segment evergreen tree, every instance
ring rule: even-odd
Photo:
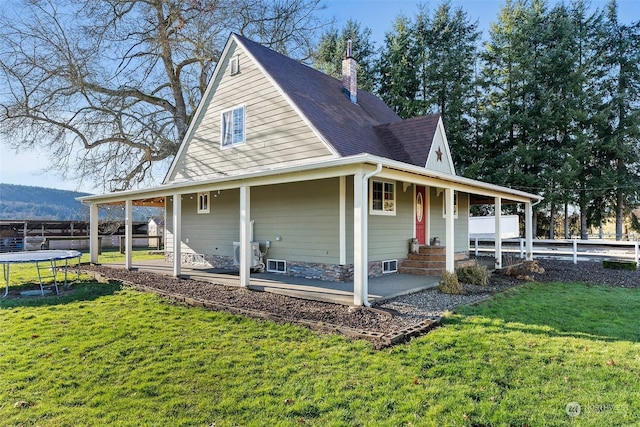
[[[588,239],[588,227],[600,224],[603,218],[601,214],[606,208],[602,204],[610,168],[602,161],[604,153],[596,130],[606,126],[607,116],[601,109],[600,85],[604,73],[601,65],[602,51],[599,43],[603,35],[603,15],[599,10],[587,17],[587,4],[583,1],[578,1],[572,5],[570,12],[573,36],[571,48],[577,62],[577,70],[575,80],[578,90],[576,94],[576,104],[573,151],[569,157],[573,161],[572,182],[566,184],[575,190],[573,200],[580,209],[580,235],[582,239]]]
[[[458,169],[462,171],[473,162],[473,152],[470,148],[473,143],[473,126],[471,112],[474,99],[474,75],[477,58],[477,45],[480,34],[477,30],[478,22],[471,22],[467,13],[461,8],[452,9],[450,1],[446,1],[435,10],[432,17],[424,7],[418,15],[412,29],[415,46],[420,91],[416,95],[416,102],[419,114],[441,113],[443,118],[454,161]]]
[[[384,42],[379,59],[376,65],[379,74],[378,91],[379,96],[402,118],[408,118],[416,116],[420,110],[415,101],[416,95],[419,91],[419,82],[417,75],[416,58],[417,54],[410,21],[405,17],[400,16],[396,18],[391,31],[386,33]]]
[[[584,59],[588,53],[583,50],[590,40],[584,32],[580,33],[580,25],[584,24],[584,4],[576,3],[573,11],[561,4],[549,10],[545,0],[523,1],[508,2],[491,32],[484,55],[482,75],[485,91],[483,106],[486,112],[482,135],[484,161],[481,170],[487,180],[544,195],[549,221],[549,237],[553,238],[555,213],[560,207],[576,200],[576,184],[590,170],[592,150],[588,143],[592,140],[584,108],[593,104],[593,91],[583,91],[588,85],[587,67],[590,63]]]
[[[441,112],[456,166],[460,171],[472,163],[473,125],[471,112],[474,99],[474,70],[477,57],[477,44],[480,34],[477,30],[477,22],[472,22],[462,8],[452,8],[450,1],[445,1],[432,13],[423,6],[413,21],[403,17],[397,18],[393,30],[387,34],[378,65],[380,76],[379,95],[404,118]]]
[[[602,140],[607,154],[606,158],[613,172],[611,178],[611,191],[608,198],[615,207],[616,223],[616,241],[622,238],[624,217],[638,202],[638,187],[640,183],[639,171],[640,127],[640,21],[627,25],[621,24],[618,20],[617,4],[615,0],[611,0],[607,7],[604,23],[603,52],[603,63],[606,72],[602,82],[602,110],[608,114],[608,124],[599,129],[599,135]]]
[[[349,19],[340,33],[335,29],[330,29],[321,36],[318,46],[312,55],[312,64],[314,68],[340,79],[342,75],[342,61],[345,57],[347,48],[347,41],[352,39],[352,55],[357,62],[358,87],[366,91],[373,92],[375,88],[375,71],[374,67],[376,56],[375,44],[371,40],[371,31],[368,27],[363,29],[358,22]]]

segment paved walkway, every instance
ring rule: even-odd
[[[273,273],[251,273],[250,278],[250,289],[276,293],[294,297],[340,304],[345,305],[353,305],[353,282],[334,282],[294,277]],[[376,278],[369,278],[369,302],[378,302],[398,296],[438,286],[439,277],[406,275],[395,273]],[[203,266],[183,265],[181,269],[181,277],[186,278],[231,286],[239,286],[239,271],[217,269]],[[173,270],[172,264],[163,260],[146,260],[134,262],[133,270],[146,271],[172,276]],[[124,268],[124,264],[103,264],[112,267]]]

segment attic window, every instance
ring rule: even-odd
[[[235,75],[239,73],[239,56],[237,55],[232,57],[231,57],[230,61],[229,68],[230,75]]]
[[[245,141],[245,105],[237,107],[222,112],[221,123],[221,147],[224,148],[244,143]]]

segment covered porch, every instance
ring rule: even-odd
[[[333,285],[332,294],[350,298],[349,305],[369,305],[372,300],[393,294],[394,283],[399,283],[405,275],[389,274],[379,278],[369,277],[370,249],[370,179],[384,179],[395,183],[409,201],[417,186],[441,189],[445,211],[453,214],[455,193],[464,193],[495,201],[496,228],[499,232],[500,213],[503,202],[524,203],[526,224],[525,233],[527,258],[531,260],[532,234],[532,205],[538,196],[449,174],[445,174],[371,155],[359,155],[330,161],[245,174],[240,177],[222,177],[201,181],[182,182],[143,190],[136,190],[80,198],[83,202],[90,205],[91,231],[91,262],[96,263],[98,251],[98,205],[116,203],[124,205],[125,219],[125,269],[141,268],[133,265],[131,259],[132,235],[131,226],[133,205],[164,206],[168,222],[174,224],[171,243],[167,249],[172,253],[172,262],[163,266],[163,270],[176,277],[204,273],[203,269],[184,266],[181,262],[184,244],[182,236],[183,214],[183,199],[190,199],[204,192],[223,194],[233,191],[235,208],[233,239],[239,241],[239,273],[232,281],[242,287],[261,286],[271,290],[286,288],[288,292],[296,292],[298,287],[305,286],[304,291],[321,299]],[[329,182],[337,183],[331,200],[334,205],[336,236],[332,241],[337,252],[335,265],[352,268],[353,280],[331,284],[322,280],[320,286],[289,276],[271,275],[262,278],[252,273],[252,218],[261,212],[253,206],[255,197],[270,186],[306,182]],[[443,224],[446,258],[445,269],[452,272],[455,268],[455,254],[454,243],[456,232],[454,215],[444,215]],[[408,237],[416,237],[415,228],[408,222],[402,228],[402,235],[393,236],[396,246],[400,245],[408,251]],[[496,268],[501,268],[501,240],[496,239]],[[425,279],[409,276],[408,280],[413,282],[407,286],[415,288],[415,281]],[[378,284],[389,287],[390,291],[382,291]],[[438,277],[430,277],[433,286],[437,283]],[[225,275],[224,280],[231,280],[231,276]]]
[[[353,296],[354,282],[333,282],[282,275],[276,273],[260,272],[252,272],[249,279],[250,283],[247,287],[252,290],[269,292],[299,298],[351,306],[353,302]],[[439,277],[431,276],[416,276],[404,274],[393,274],[369,279],[369,287],[368,300],[373,303],[378,303],[395,297],[436,287],[438,286]],[[180,278],[189,279],[223,285],[241,287],[239,271],[214,268],[206,266],[182,265]],[[173,264],[164,260],[142,260],[137,262],[129,270],[134,271],[141,271],[173,276]],[[126,268],[123,263],[117,264],[103,264],[113,268]]]

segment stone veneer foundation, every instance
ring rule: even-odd
[[[323,263],[315,263],[292,261],[287,261],[287,271],[281,274],[286,276],[299,277],[334,282],[347,282],[353,280],[353,264],[347,264],[343,265]],[[213,268],[228,269],[236,269],[239,267],[233,263],[233,257],[204,254],[186,253],[181,253],[181,263],[187,265],[206,265]],[[369,262],[368,269],[368,276],[371,278],[383,276],[382,261]],[[173,252],[166,251],[165,254],[166,261],[173,262]],[[399,266],[403,259],[398,259]]]

